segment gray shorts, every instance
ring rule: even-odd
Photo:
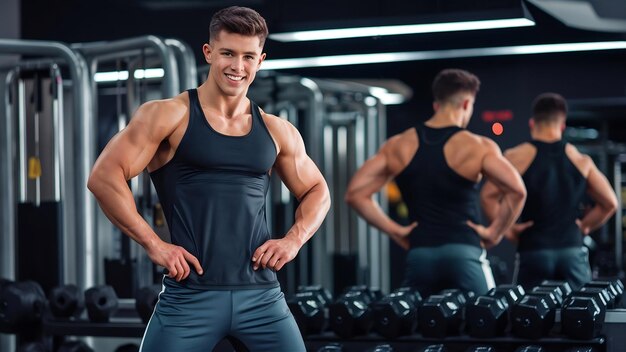
[[[591,281],[592,278],[588,256],[588,251],[586,247],[571,247],[569,248],[535,250],[519,252],[517,256],[516,271],[514,275],[514,281],[529,290],[538,285],[544,280],[567,280],[575,291],[585,283]]]
[[[287,305],[280,287],[259,289],[223,290],[205,290],[191,289],[174,283],[170,283],[166,280],[152,316],[147,325],[141,345],[140,351],[145,352],[175,351],[196,352],[212,351],[215,345],[224,338],[234,339],[250,351],[305,351],[305,345],[296,323]]]
[[[495,287],[495,283],[485,250],[475,246],[463,244],[447,244],[442,246],[430,247],[420,247],[412,248],[407,255],[404,285],[416,288],[423,297],[427,297],[444,289],[455,288],[465,291],[471,291],[478,295],[484,294],[490,289]]]

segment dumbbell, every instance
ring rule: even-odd
[[[108,285],[102,285],[90,288],[85,291],[85,305],[87,309],[88,317],[91,322],[103,323],[108,322],[111,316],[118,307],[118,298],[112,286]]]
[[[84,309],[84,293],[75,285],[69,284],[55,287],[51,290],[48,296],[49,307],[52,315],[57,318],[67,318],[74,317],[76,318],[80,316]]]
[[[407,288],[401,288],[384,297],[380,300],[370,305],[374,315],[374,331],[388,339],[393,339],[399,336],[409,335],[414,332],[417,325],[417,308],[421,301],[421,297],[418,291]]]
[[[577,296],[577,293],[574,293],[564,301],[561,311],[561,324],[563,333],[573,339],[591,339],[599,335],[602,328],[606,309],[602,300],[602,295],[598,293],[595,297],[588,294],[581,296]]]
[[[21,331],[31,330],[41,323],[42,314],[45,309],[47,301],[42,288],[37,282],[31,281],[23,281],[21,282],[5,282],[0,293],[0,331],[7,333],[18,333]]]
[[[538,292],[531,292],[523,297],[519,302],[512,307],[511,312],[512,333],[518,337],[530,339],[538,339],[547,335],[554,325],[555,321],[556,308],[558,303],[555,297],[554,293],[548,292],[544,293]]]
[[[596,352],[598,351],[596,348],[588,346],[582,346],[578,347],[574,347],[567,350],[564,352]]]
[[[539,286],[540,287],[559,287],[560,290],[563,298],[565,298],[571,294],[572,292],[572,288],[570,284],[566,281],[558,280],[543,280]]]
[[[462,321],[462,308],[453,295],[430,295],[418,308],[418,324],[419,330],[424,337],[442,338],[451,335],[459,334]]]
[[[551,297],[556,303],[557,307],[561,307],[564,299],[563,292],[560,287],[552,286],[535,286],[531,291],[531,293],[549,294]]]
[[[94,350],[85,343],[82,341],[66,341],[61,345],[57,351],[58,352],[94,352]]]
[[[380,344],[382,345],[378,345],[366,350],[366,352],[393,352],[394,350],[392,346],[388,344]]]
[[[583,285],[583,288],[593,287],[606,289],[607,293],[610,295],[609,304],[609,308],[615,308],[620,303],[622,295],[624,291],[623,286],[619,280],[610,281],[592,281],[587,283]]]
[[[493,337],[503,335],[508,325],[509,319],[509,309],[521,299],[525,292],[521,286],[517,285],[501,285],[488,291],[486,295],[477,297],[466,306],[466,324],[469,335],[473,337]]]
[[[446,352],[447,350],[443,344],[439,344],[435,345],[430,345],[426,347],[421,351],[423,352]]]
[[[473,346],[469,348],[464,352],[494,352],[496,351],[493,347],[489,346]]]
[[[316,284],[315,286],[302,286],[298,287],[297,292],[294,297],[290,298],[287,302],[289,309],[290,309],[303,336],[323,332],[326,328],[328,317],[328,306],[332,299],[329,291]]]
[[[319,352],[342,352],[343,350],[343,346],[339,343],[331,343],[321,347],[316,351]]]
[[[534,345],[530,345],[532,346],[522,346],[515,350],[515,352],[544,352],[544,351],[543,347]]]
[[[136,292],[135,297],[135,308],[137,312],[143,323],[147,324],[149,321],[153,313],[159,298],[159,294],[161,293],[162,289],[162,285],[154,284],[147,286],[143,287]]]
[[[348,288],[336,301],[330,304],[329,309],[329,321],[331,329],[341,338],[350,338],[358,335],[367,334],[372,328],[374,323],[372,311],[369,306],[373,302],[379,299],[379,294],[365,286],[353,286]]]

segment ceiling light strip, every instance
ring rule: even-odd
[[[358,54],[297,58],[268,60],[264,61],[261,68],[267,70],[293,69],[295,68],[318,67],[382,63],[406,61],[416,61],[470,57],[477,57],[553,53],[626,49],[626,41],[613,41],[607,42],[569,43],[513,46],[484,48],[457,49],[445,50],[384,53]]]
[[[478,30],[534,26],[534,22],[526,18],[513,18],[507,19],[456,22],[442,23],[420,24],[388,26],[363,27],[336,29],[301,31],[271,34],[269,38],[277,41],[286,42],[303,41],[326,40],[347,38],[372,37],[394,35],[417,34],[443,32],[461,31]]]

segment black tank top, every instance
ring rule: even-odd
[[[524,222],[531,220],[535,223],[520,235],[518,249],[520,251],[542,249],[550,249],[582,246],[582,234],[575,222],[580,212],[580,206],[585,197],[587,185],[586,180],[580,172],[570,160],[565,151],[566,143],[562,141],[551,143],[536,141],[530,141],[537,149],[536,156],[522,177],[527,189],[527,199],[520,220]]]
[[[194,269],[183,284],[190,288],[213,289],[262,288],[279,286],[275,272],[268,269],[253,270],[251,259],[253,252],[270,237],[266,222],[265,199],[269,184],[269,171],[275,162],[277,151],[275,145],[256,105],[251,101],[252,128],[245,136],[228,136],[215,131],[206,119],[194,88],[188,91],[190,105],[188,126],[172,160],[162,167],[152,172],[151,177],[162,205],[170,232],[172,243],[181,246],[198,258],[205,273],[200,277]]]
[[[469,220],[478,223],[479,206],[478,201],[478,184],[463,177],[449,167],[444,154],[444,147],[447,141],[456,133],[465,129],[457,127],[431,128],[424,125],[416,127],[419,140],[419,147],[412,160],[402,172],[395,178],[409,211],[410,221],[417,221],[418,225],[410,235],[411,247],[430,246],[438,246],[451,243],[456,243],[480,246],[480,239],[476,232],[465,223]]]

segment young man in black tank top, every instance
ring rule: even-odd
[[[267,35],[265,20],[254,10],[233,6],[217,12],[211,20],[208,43],[203,46],[204,57],[211,66],[206,82],[199,87],[172,98],[144,103],[137,111],[127,127],[111,140],[95,163],[88,184],[106,215],[126,234],[143,246],[153,262],[166,268],[168,274],[163,280],[163,289],[142,341],[141,351],[209,351],[225,337],[237,339],[251,351],[305,351],[305,346],[276,279],[276,272],[293,259],[322,223],[330,205],[329,191],[323,176],[307,154],[300,133],[285,120],[263,112],[245,96],[265,56],[263,45]],[[149,171],[163,207],[173,243],[163,242],[137,212],[127,181],[145,169]],[[299,201],[294,224],[283,238],[272,240],[266,224],[265,199],[272,169]]]
[[[614,192],[606,178],[598,169],[590,157],[581,153],[572,145],[561,140],[565,126],[567,107],[565,99],[558,94],[545,93],[538,96],[533,103],[533,116],[530,121],[531,141],[519,145],[505,152],[505,156],[516,168],[522,176],[528,191],[528,197],[519,222],[505,236],[518,244],[518,257],[516,272],[516,282],[529,289],[546,279],[567,280],[575,289],[591,279],[591,274],[587,251],[582,242],[583,237],[604,224],[616,210],[617,202]],[[487,216],[493,216],[500,205],[500,193],[493,184],[486,183],[482,191],[483,207]],[[586,194],[595,202],[594,207],[584,215],[580,214],[580,208]]]
[[[439,73],[433,83],[434,106],[435,114],[422,125],[418,125],[388,139],[376,154],[364,163],[351,180],[345,200],[370,224],[387,234],[404,249],[409,250],[406,263],[405,284],[415,287],[425,296],[447,288],[457,288],[483,295],[494,283],[483,246],[495,245],[502,239],[502,233],[515,221],[521,210],[526,195],[522,180],[509,162],[504,159],[497,145],[490,139],[471,133],[465,129],[473,112],[474,101],[480,82],[476,76],[466,71],[449,68]],[[384,213],[372,197],[395,177],[408,209],[411,225],[401,226]],[[488,227],[478,225],[478,184],[483,176],[492,180],[504,194],[505,204]]]

